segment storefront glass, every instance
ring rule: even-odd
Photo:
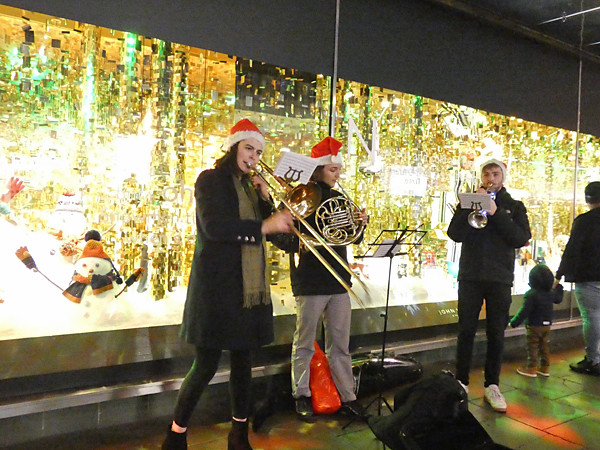
[[[230,127],[243,116],[253,119],[268,136],[264,161],[273,168],[284,150],[308,155],[312,146],[330,132],[331,78],[68,20],[2,7],[0,13],[0,185],[4,186],[12,176],[25,180],[26,188],[10,202],[11,213],[0,219],[2,243],[0,250],[0,340],[177,324],[181,318],[195,235],[193,188],[196,176],[222,154],[221,145]],[[592,136],[578,136],[574,132],[348,80],[337,80],[335,92],[335,137],[344,142],[344,190],[358,204],[366,208],[371,217],[363,243],[354,248],[353,267],[372,292],[367,308],[385,303],[388,273],[392,273],[390,303],[409,316],[422,305],[445,305],[456,300],[458,247],[444,234],[459,192],[470,192],[477,184],[478,164],[492,156],[508,163],[508,190],[527,205],[533,236],[530,245],[516,254],[515,295],[527,290],[527,272],[537,260],[556,268],[575,210],[582,211],[584,183],[599,178],[600,141]],[[91,229],[99,231],[104,250],[125,280],[141,268],[144,272],[131,286],[117,285],[100,295],[84,294],[79,303],[66,299],[62,292],[70,285],[85,243],[84,234]],[[276,316],[294,314],[294,302],[289,285],[288,256],[272,247],[269,253]],[[382,230],[409,230],[409,240],[388,271],[388,258],[369,258]],[[430,326],[455,321],[455,317],[437,312],[410,326]]]

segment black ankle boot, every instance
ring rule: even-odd
[[[177,433],[172,430],[170,425],[166,437],[162,445],[161,450],[187,450],[187,431],[183,433]]]
[[[248,440],[248,422],[239,422],[232,419],[232,427],[229,433],[228,438],[228,450],[253,450]]]

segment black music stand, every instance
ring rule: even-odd
[[[370,244],[364,255],[357,257],[361,258],[372,257],[378,258],[385,257],[389,258],[389,265],[386,297],[385,310],[380,316],[384,318],[384,326],[382,336],[381,363],[379,375],[379,385],[378,396],[367,405],[366,409],[370,408],[373,403],[378,402],[378,415],[381,415],[382,403],[386,405],[391,413],[393,410],[383,395],[384,381],[384,368],[387,330],[392,266],[392,261],[395,256],[402,254],[407,254],[416,246],[420,245],[426,231],[406,228],[405,229],[387,230],[382,230],[374,242]]]

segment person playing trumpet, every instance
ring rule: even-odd
[[[504,186],[506,167],[504,163],[496,159],[490,159],[481,165],[481,186],[476,193],[494,192],[496,195],[487,214],[487,226],[476,228],[469,224],[468,218],[471,210],[458,207],[448,227],[448,235],[453,241],[462,243],[458,277],[458,334],[456,356],[456,377],[468,393],[469,377],[474,339],[482,306],[485,299],[486,311],[486,328],[487,346],[484,379],[484,399],[495,411],[505,412],[507,407],[505,399],[499,389],[499,382],[504,344],[504,331],[509,321],[509,308],[512,300],[511,291],[514,275],[515,250],[525,245],[532,238],[526,209],[523,203],[512,198]]]
[[[290,250],[300,253],[297,267],[293,261],[293,253],[290,259],[292,288],[296,301],[296,327],[293,339],[291,360],[292,364],[292,394],[295,400],[296,412],[300,419],[310,421],[313,416],[311,393],[309,384],[310,378],[310,362],[315,351],[314,346],[319,320],[322,315],[325,332],[325,348],[333,380],[339,393],[342,404],[342,412],[362,418],[367,418],[366,410],[356,401],[355,386],[349,349],[351,314],[351,303],[349,294],[337,279],[311,252],[301,250],[297,236]],[[342,196],[342,193],[334,189],[342,168],[342,159],[339,153],[342,143],[331,137],[327,137],[313,147],[310,155],[320,163],[310,179],[318,184],[322,192],[321,205],[329,199]],[[351,286],[351,275],[341,267],[337,261],[320,247],[318,251],[344,280]],[[334,245],[333,249],[347,264],[347,245]],[[318,209],[305,219],[311,227],[317,229],[316,220]],[[363,225],[368,222],[368,215],[362,209],[353,220],[358,220]],[[362,232],[355,242],[362,240]]]
[[[272,234],[293,232],[293,220],[289,211],[273,212],[273,205],[263,181],[251,174],[262,154],[265,142],[262,132],[248,119],[243,119],[233,126],[226,141],[227,153],[215,162],[215,168],[203,171],[198,177],[195,186],[197,237],[180,334],[183,339],[195,347],[195,359],[180,388],[172,422],[161,448],[170,450],[187,449],[186,429],[195,407],[205,389],[216,372],[223,349],[229,351],[231,371],[229,380],[232,415],[232,427],[228,437],[228,449],[251,450],[248,438],[248,417],[250,412],[251,362],[251,351],[273,341],[273,315],[265,254],[265,237]]]

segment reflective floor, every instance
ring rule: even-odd
[[[582,350],[563,350],[553,355],[550,378],[528,378],[515,373],[521,362],[508,356],[502,371],[501,389],[509,405],[506,414],[493,412],[483,401],[483,375],[481,367],[473,369],[468,408],[495,442],[512,449],[600,449],[600,378],[571,372],[567,364],[581,360]],[[312,425],[297,420],[292,410],[284,407],[281,411],[267,419],[258,433],[250,432],[250,440],[254,449],[284,450],[289,449],[382,449],[383,445],[374,436],[366,424],[355,421],[343,429],[349,420],[340,416],[322,416]],[[76,433],[56,439],[36,442],[13,448],[76,449],[159,449],[167,424],[166,420],[88,433]],[[209,425],[199,417],[194,417],[194,422],[190,427],[188,441],[190,449],[225,449],[229,426],[226,422]],[[437,363],[424,367],[424,377],[452,367],[450,363]],[[384,394],[392,405],[395,389]],[[369,411],[378,414],[376,401]],[[365,406],[372,398],[359,398]],[[384,405],[383,414],[389,413]]]

